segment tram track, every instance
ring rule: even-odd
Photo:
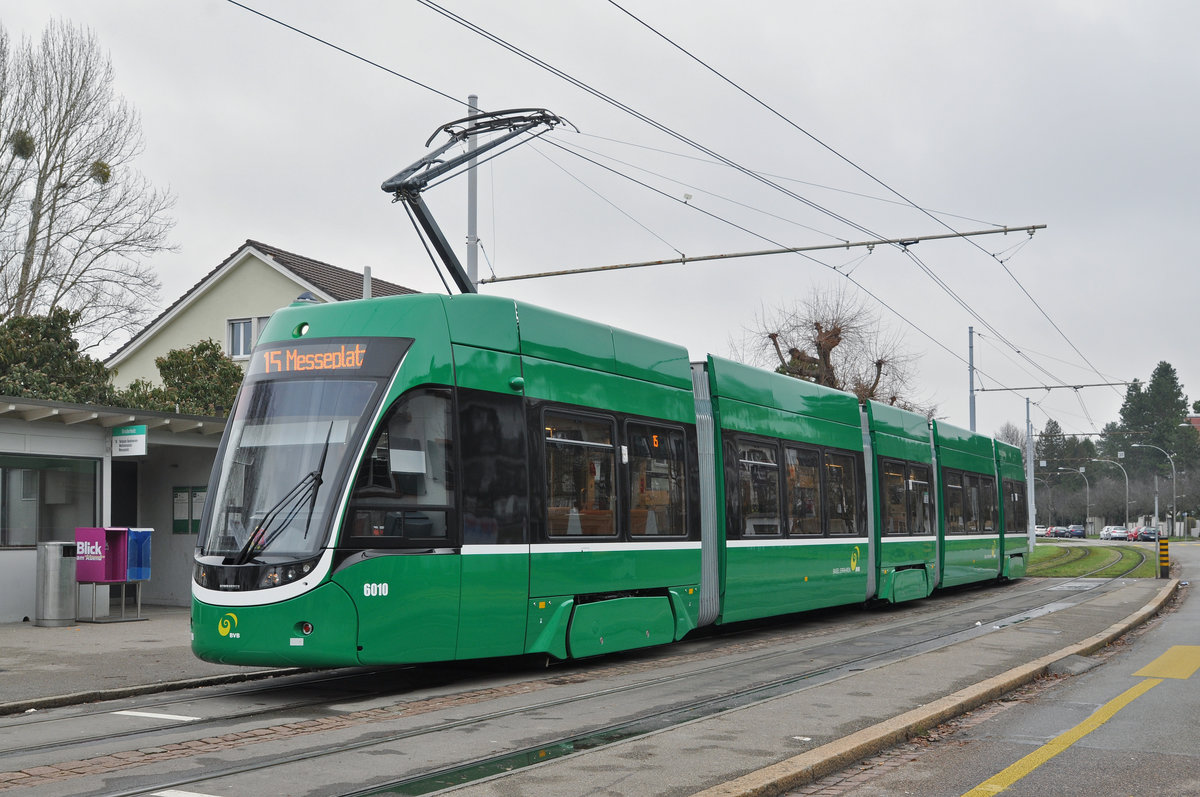
[[[164,713],[173,707],[186,706],[189,712],[198,704],[297,690],[326,689],[343,682],[360,680],[391,672],[408,671],[419,673],[417,668],[407,666],[370,670],[359,670],[322,676],[318,673],[299,682],[292,680],[285,684],[261,684],[228,689],[214,694],[182,696],[176,691],[152,700],[140,700],[121,709],[115,709],[111,701],[93,705],[106,707],[76,711],[63,715],[29,717],[12,726],[28,730],[33,727],[88,721],[120,711]],[[354,693],[344,693],[325,697],[315,697],[227,714],[175,722],[148,728],[85,736],[45,743],[0,748],[0,768],[6,758],[16,755],[54,750],[70,746],[137,738],[187,728],[196,729],[231,720],[250,719],[298,710],[318,708],[356,698]],[[431,676],[393,691],[404,692],[444,685],[448,682],[444,672],[435,678]],[[366,693],[378,695],[385,692],[375,691]],[[300,673],[282,677],[295,678]]]
[[[518,766],[523,756],[545,761],[547,750],[572,751],[641,734],[691,719],[812,686],[911,656],[1038,615],[1062,600],[1029,602],[1029,598],[1068,581],[1060,581],[1015,593],[1008,592],[994,599],[922,612],[899,623],[887,623],[890,639],[901,642],[871,649],[858,656],[836,657],[805,667],[780,667],[788,672],[787,676],[763,679],[733,691],[704,696],[619,722],[591,727],[588,731],[539,740],[538,745],[473,759],[469,763],[431,769],[351,794],[370,794],[393,788],[421,787],[421,783],[443,783],[466,772],[486,772],[489,768]],[[294,755],[249,762],[155,783],[151,786],[103,793],[113,795],[138,795],[273,769],[303,761],[312,761],[358,751],[384,747],[446,731],[479,728],[505,718],[573,706],[639,690],[650,692],[682,676],[671,674],[600,690],[592,690],[498,711],[481,712],[449,722],[439,721],[395,732],[299,752]],[[773,650],[693,669],[686,674],[689,679],[736,669],[762,668],[790,657],[820,660],[821,649],[861,645],[880,636],[877,622],[868,630],[819,635],[801,648]],[[564,680],[577,684],[590,680],[591,667],[579,669],[567,678],[553,677],[540,679],[559,686]],[[685,654],[654,659],[656,670],[689,657]],[[929,628],[934,621],[948,629],[906,637],[917,627]],[[726,655],[728,646],[719,645],[714,655]],[[395,717],[403,716],[405,704],[399,703]],[[769,641],[772,646],[783,641],[777,636]]]

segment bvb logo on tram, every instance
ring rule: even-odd
[[[860,547],[856,545],[851,553],[850,564],[850,572],[858,572],[858,563],[860,555]]]
[[[235,631],[238,622],[236,614],[232,613],[227,613],[220,618],[218,625],[218,632],[221,637],[240,638],[240,634]]]

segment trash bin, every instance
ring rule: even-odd
[[[76,544],[64,542],[45,542],[37,544],[36,571],[35,626],[55,627],[75,624],[76,594]]]

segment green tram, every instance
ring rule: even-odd
[[[272,315],[256,348],[216,458],[195,558],[192,613],[193,650],[202,659],[233,664],[327,666],[368,665],[536,654],[566,659],[669,643],[699,627],[876,600],[895,602],[927,597],[936,587],[1023,576],[1029,541],[1022,531],[1024,487],[1019,450],[894,408],[720,358],[690,364],[685,348],[508,299],[468,294],[452,296],[412,295],[319,305],[299,302]]]

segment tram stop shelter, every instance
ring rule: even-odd
[[[0,623],[34,620],[38,542],[74,542],[78,527],[129,527],[153,529],[151,579],[143,584],[143,601],[166,606],[187,606],[190,600],[190,570],[208,478],[227,419],[0,396]],[[80,591],[80,614],[106,616],[109,611],[109,587],[101,587],[92,606],[92,589]]]

